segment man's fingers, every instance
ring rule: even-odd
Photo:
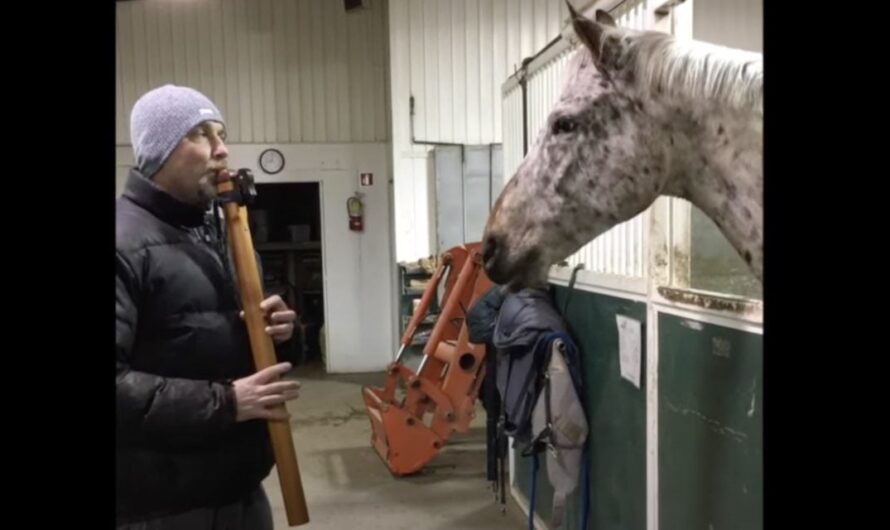
[[[286,310],[287,307],[280,295],[273,295],[266,299],[261,302],[260,307],[262,310],[266,312],[278,310]]]
[[[290,322],[285,324],[280,324],[271,326],[267,326],[265,329],[266,333],[273,336],[279,335],[283,335],[288,333],[292,330],[293,326]]]
[[[288,361],[283,363],[279,363],[266,368],[256,373],[254,377],[256,381],[261,383],[275,379],[285,374],[291,370],[292,366]]]
[[[283,311],[278,311],[271,314],[270,318],[271,324],[280,324],[293,323],[296,319],[296,315],[295,311],[291,310],[285,310]]]
[[[272,406],[279,405],[285,402],[286,400],[283,394],[273,394],[271,395],[264,396],[257,399],[257,404],[262,407],[268,407]]]
[[[281,381],[279,382],[275,382],[264,385],[259,389],[259,393],[264,395],[273,394],[279,394],[291,391],[298,391],[301,386],[299,382],[295,381]]]
[[[295,390],[291,390],[283,393],[267,395],[259,398],[256,402],[261,406],[266,407],[279,405],[299,397],[299,391]]]

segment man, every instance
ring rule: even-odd
[[[146,93],[134,105],[131,116],[131,139],[136,161],[116,210],[116,284],[117,528],[208,529],[272,530],[271,511],[261,485],[274,463],[266,420],[287,421],[288,415],[268,408],[298,397],[299,382],[278,380],[291,369],[286,362],[255,372],[232,264],[218,218],[209,213],[218,180],[228,178],[225,123],[218,109],[206,96],[190,88],[167,85]],[[276,295],[261,303],[269,324],[266,330],[278,343],[291,339],[296,314]]]

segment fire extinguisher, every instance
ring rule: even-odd
[[[363,230],[363,204],[357,193],[355,196],[351,197],[347,200],[347,209],[349,217],[349,230],[360,232]]]

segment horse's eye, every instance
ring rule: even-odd
[[[577,123],[573,119],[566,117],[561,117],[555,121],[552,127],[552,134],[558,134],[569,133],[575,131],[577,127]]]

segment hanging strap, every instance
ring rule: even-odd
[[[578,271],[585,266],[579,262],[573,269],[570,279],[568,287],[568,292],[562,308],[562,314],[565,315],[567,310],[570,298],[573,291],[577,276]]]
[[[513,366],[513,357],[509,358],[506,383],[504,393],[499,402],[500,406],[500,412],[496,430],[497,434],[496,450],[497,450],[500,472],[499,480],[500,494],[500,502],[502,506],[502,511],[505,511],[506,505],[506,477],[507,473],[506,466],[507,449],[506,422],[506,397]]]
[[[579,529],[583,530],[587,529],[590,507],[589,474],[590,464],[589,445],[585,444],[582,460],[582,481],[583,487],[581,499],[581,516],[579,522]]]
[[[527,444],[521,454],[524,458],[533,454],[537,454],[545,450],[555,451],[555,444],[553,438],[551,407],[551,397],[552,393],[551,388],[549,367],[550,361],[550,355],[545,355],[542,366],[543,372],[543,388],[545,403],[545,428]],[[546,343],[548,353],[551,348],[549,339]]]
[[[534,517],[536,493],[536,479],[539,468],[539,460],[538,453],[534,453],[533,457],[533,464],[531,476],[531,481],[529,509],[528,530],[534,530]]]

